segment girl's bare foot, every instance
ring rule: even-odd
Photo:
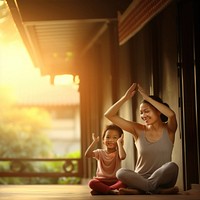
[[[117,195],[118,193],[118,192],[111,190],[110,190],[106,193],[96,192],[98,191],[93,190],[90,192],[92,196],[95,195]]]

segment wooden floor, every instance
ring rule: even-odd
[[[0,200],[63,200],[100,200],[119,200],[117,199],[126,200],[182,200],[186,199],[191,200],[200,200],[200,190],[195,188],[186,192],[181,192],[180,194],[174,195],[105,195],[91,196],[90,191],[90,190],[87,185],[0,185]]]

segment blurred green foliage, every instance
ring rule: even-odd
[[[48,112],[40,108],[35,107],[25,108],[20,108],[15,105],[15,101],[11,94],[7,89],[0,87],[0,130],[0,158],[54,158],[52,147],[52,145],[47,135],[42,131],[51,125],[51,118]],[[74,177],[50,178],[43,178],[39,177],[33,178],[15,178],[7,177],[9,178],[0,177],[0,184],[76,184],[80,183],[80,178]],[[63,172],[63,162],[52,161],[44,162],[34,162],[26,161],[22,163],[25,167],[26,172]],[[10,162],[0,162],[0,172],[5,172],[10,170]],[[66,158],[80,158],[80,152],[75,152],[62,157]]]
[[[0,88],[0,114],[1,112],[0,119],[0,157],[4,158],[5,157],[10,158],[8,157],[15,158],[25,158],[29,157],[33,158],[48,157],[52,152],[51,143],[48,138],[43,132],[44,129],[50,126],[51,122],[50,116],[48,112],[40,108],[35,107],[25,108],[20,108],[15,105],[14,99],[10,93],[4,88]]]

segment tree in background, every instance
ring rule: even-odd
[[[16,103],[11,91],[7,88],[3,87],[0,87],[0,142],[0,157],[3,158],[47,158],[52,156],[53,152],[52,148],[51,143],[48,137],[43,131],[46,128],[50,126],[51,121],[50,116],[48,112],[42,109],[34,107],[26,108],[21,108],[17,107]],[[27,183],[27,181],[19,178],[1,178],[0,183],[5,184],[22,184]],[[10,164],[2,162],[0,166],[0,171],[10,171]],[[26,162],[25,165],[27,171],[34,171],[36,167],[34,163]]]
[[[50,125],[50,118],[49,114],[45,110],[38,108],[34,107],[28,108],[18,108],[15,104],[14,98],[10,95],[13,94],[8,90],[4,88],[0,88],[0,122],[0,157],[25,158],[35,158],[49,157],[52,152],[51,144],[48,138],[42,131]]]

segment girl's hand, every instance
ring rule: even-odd
[[[94,132],[93,134],[92,132],[92,137],[93,141],[98,142],[99,142],[99,136],[96,137]]]
[[[125,98],[129,99],[133,97],[137,91],[137,84],[135,83],[134,82],[131,86],[126,92],[124,96],[125,96]]]
[[[123,146],[124,142],[124,134],[122,134],[120,138],[118,138],[117,142],[118,144],[122,144]]]

